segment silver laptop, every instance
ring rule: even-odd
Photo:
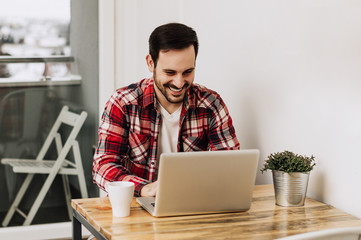
[[[141,197],[137,198],[137,202],[152,215],[156,217],[213,213],[247,211],[250,208],[254,186],[259,156],[259,150],[254,149],[248,150],[211,151],[195,152],[166,153],[161,155],[160,160],[158,179],[158,186],[156,197]]]

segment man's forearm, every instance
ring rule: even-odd
[[[94,159],[93,170],[93,182],[97,184],[101,189],[105,191],[105,185],[107,182],[118,181],[127,181],[135,183],[135,196],[139,196],[143,186],[149,183],[146,179],[133,175],[130,171],[120,164],[115,162],[115,159],[111,160],[110,158],[100,157],[95,155]]]

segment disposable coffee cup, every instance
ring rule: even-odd
[[[111,203],[113,216],[116,217],[126,217],[130,215],[130,206],[133,199],[134,193],[134,183],[130,182],[122,181],[117,181],[115,182],[110,182],[106,183],[105,188],[108,193],[109,198]]]

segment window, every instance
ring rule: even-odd
[[[76,109],[85,109],[83,99],[77,98],[83,90],[79,83],[68,83],[62,80],[66,79],[74,80],[69,64],[75,59],[71,56],[70,37],[70,0],[13,0],[8,2],[0,8],[0,102],[5,107],[0,110],[0,131],[0,158],[9,157],[33,158],[37,154],[44,139],[47,135],[46,130],[52,123],[62,105],[66,104]],[[60,222],[69,221],[66,207],[61,178],[59,178],[52,184],[52,188],[47,195],[34,219],[32,224]],[[0,187],[0,204],[0,221],[3,220],[24,178],[21,174],[14,174],[10,168],[0,164],[0,181],[3,183]],[[25,94],[21,94],[6,103],[4,100],[23,90],[35,88],[45,90],[44,98],[26,98]],[[95,143],[92,138],[87,138],[82,135],[80,143],[81,153],[84,161],[91,158],[91,145]],[[26,214],[39,190],[36,185],[29,193],[29,197],[22,202],[20,207]],[[25,113],[32,119],[32,127],[27,127],[27,134],[32,131],[31,138],[23,139],[25,124]],[[70,179],[73,197],[79,197],[77,179]],[[22,225],[24,219],[17,213],[12,219],[9,226]],[[87,122],[87,129],[82,133],[95,132],[94,123]],[[34,180],[40,186],[44,179],[38,177]],[[86,174],[89,180],[91,172],[87,169]],[[90,164],[82,164],[89,169]]]
[[[3,58],[0,65],[0,82],[5,82],[34,81],[64,78],[69,78],[71,74],[70,67],[71,58],[60,58],[55,56],[70,56],[71,52],[69,31],[70,27],[70,0],[54,1],[56,0],[36,0],[32,1],[20,0],[13,0],[8,2],[0,8],[0,54]],[[43,57],[49,57],[45,61]],[[30,57],[36,57],[31,60]]]

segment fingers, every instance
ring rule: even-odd
[[[154,197],[156,196],[157,186],[157,181],[150,183],[144,186],[141,191],[141,196],[144,197]]]

